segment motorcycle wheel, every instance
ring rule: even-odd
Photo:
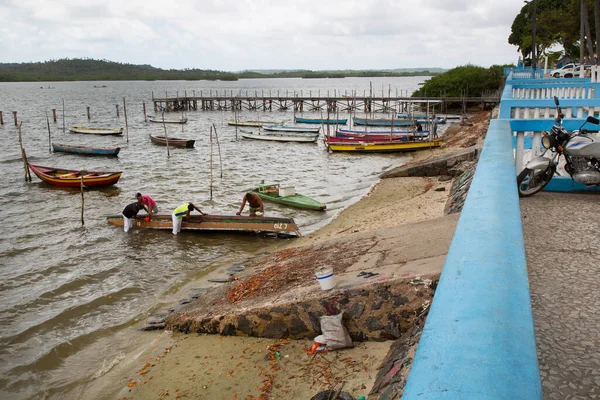
[[[544,170],[533,170],[526,168],[517,176],[517,181],[519,197],[526,197],[534,195],[543,189],[551,180],[555,173],[555,166],[550,166]]]

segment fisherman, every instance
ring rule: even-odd
[[[245,206],[247,201],[249,205],[250,216],[263,216],[264,212],[262,199],[256,194],[251,192],[247,192],[244,196],[239,211],[235,214],[240,216]]]
[[[182,221],[184,216],[189,223],[190,217],[190,212],[194,210],[194,209],[198,211],[202,215],[209,215],[204,213],[190,201],[179,206],[174,210],[172,214],[173,234],[176,235],[181,231]]]
[[[137,201],[143,205],[145,205],[144,206],[148,213],[148,219],[152,218],[152,214],[154,214],[158,213],[158,208],[156,202],[148,195],[142,195],[139,191],[136,195]]]
[[[416,131],[418,132],[422,132],[423,130],[423,128],[421,124],[417,119],[415,122]]]
[[[138,202],[134,202],[126,206],[122,212],[124,224],[124,232],[128,232],[132,225],[132,219],[137,215],[139,211],[143,209],[149,212],[142,203]]]

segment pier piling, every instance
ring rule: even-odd
[[[117,117],[120,117],[119,106],[118,104],[114,105],[116,106],[116,113]]]
[[[13,111],[14,122],[15,126],[18,126],[17,117],[17,111]]]
[[[85,107],[87,108],[87,118],[89,122],[91,118],[90,113],[90,106]]]
[[[54,107],[52,110],[53,118],[53,122],[56,123],[57,121],[57,117],[56,110]]]
[[[147,103],[143,102],[143,113],[145,122],[147,122],[147,117],[146,104]]]
[[[0,111],[0,125],[4,125],[4,123],[2,111]]]

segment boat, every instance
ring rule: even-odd
[[[394,126],[410,126],[414,124],[414,120],[408,119],[393,119],[395,120],[387,119],[366,119],[354,118],[354,125],[371,126],[392,126],[392,121]],[[440,119],[436,121],[439,124],[446,124],[446,119]],[[415,120],[420,123],[424,124],[428,122],[427,120]]]
[[[405,113],[399,113],[395,116],[398,118],[405,119],[413,118],[417,118],[419,120],[424,120],[431,119],[432,115],[429,116],[429,118],[424,114],[416,115],[412,115]],[[439,116],[435,116],[438,121],[438,123],[442,120],[456,120],[461,119],[464,117],[462,115],[456,114],[445,114],[443,117]]]
[[[291,126],[271,125],[262,126],[265,131],[282,132],[288,132],[309,133],[319,133],[321,127],[303,127]]]
[[[250,233],[257,232],[275,233],[282,236],[301,236],[300,230],[292,218],[260,216],[246,216],[206,215],[190,215],[190,221],[182,221],[181,231],[209,231],[242,232]],[[154,214],[150,220],[146,222],[145,215],[133,218],[133,228],[163,230],[172,230],[172,219],[171,214]],[[123,227],[123,215],[108,215],[107,220],[108,224]]]
[[[399,136],[401,135],[392,136],[391,139],[389,135],[387,137],[377,136],[368,136],[340,137],[332,136],[324,140],[327,143],[331,143],[335,144],[340,143],[394,143],[401,142],[414,141],[417,139],[413,136],[405,135]]]
[[[148,116],[148,121],[155,123],[176,124],[183,124],[187,123],[188,119],[183,117],[179,119],[164,119],[161,117]]]
[[[80,187],[83,179],[83,186],[88,187],[95,187],[113,185],[120,179],[122,172],[91,171],[83,170],[73,170],[61,168],[39,166],[39,165],[28,164],[29,168],[43,181],[51,185],[63,187]]]
[[[110,148],[102,147],[95,147],[63,144],[53,143],[52,146],[54,152],[61,152],[77,154],[86,155],[114,156],[118,155],[120,151],[120,147],[114,147]]]
[[[432,141],[420,141],[384,142],[367,143],[363,142],[355,143],[327,143],[328,149],[332,151],[349,152],[376,153],[381,152],[406,152],[434,148],[439,147],[443,144],[443,140],[434,140]]]
[[[193,148],[194,146],[195,140],[182,138],[170,137],[163,136],[149,135],[152,142],[156,144],[167,145],[167,137],[169,146],[180,147]]]
[[[349,137],[372,138],[384,138],[382,139],[393,137],[404,137],[408,136],[421,138],[429,136],[430,130],[416,131],[394,131],[390,132],[382,131],[369,131],[347,130],[337,130],[335,136],[338,137]]]
[[[262,127],[265,125],[276,125],[277,123],[278,122],[268,121],[261,121],[257,120],[253,121],[228,120],[227,123],[228,125],[233,126],[255,127]]]
[[[80,126],[68,126],[68,130],[73,133],[85,134],[106,135],[123,135],[123,128],[100,128]]]
[[[241,136],[246,139],[250,139],[267,141],[290,142],[307,142],[314,143],[318,140],[319,134],[305,133],[287,133],[283,132],[279,133],[276,132],[258,133],[246,130],[240,130]]]
[[[322,211],[326,209],[326,205],[304,195],[296,193],[294,187],[280,187],[280,184],[273,184],[260,184],[257,188],[250,190],[258,195],[262,199],[281,204],[292,207],[304,209]]]
[[[296,117],[295,120],[296,123],[315,124],[323,124],[336,125],[336,124],[340,125],[344,125],[347,123],[347,119],[328,119],[330,120],[320,118],[318,119],[313,119]]]

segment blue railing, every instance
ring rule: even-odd
[[[521,77],[526,70],[510,70],[501,101],[500,119],[491,121],[477,168],[454,236],[419,344],[403,396],[403,400],[460,399],[541,399],[542,395],[534,332],[516,180],[515,159],[513,148],[513,132],[521,134],[526,131],[536,132],[533,139],[539,141],[539,131],[551,129],[555,104],[551,97],[558,96],[564,113],[570,114],[563,124],[568,129],[578,129],[588,114],[596,113],[595,108],[600,106],[600,85],[588,79],[537,79]],[[564,183],[570,179],[553,179],[549,186]]]

